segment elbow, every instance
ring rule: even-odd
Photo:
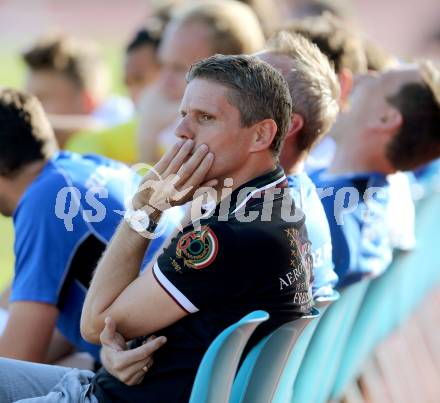
[[[100,344],[100,334],[104,327],[104,320],[100,320],[99,317],[92,319],[87,315],[83,312],[81,317],[80,328],[80,332],[83,339],[90,343],[95,344]]]

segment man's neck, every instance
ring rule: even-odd
[[[10,192],[8,192],[9,203],[11,209],[11,213],[13,213],[17,207],[21,199],[29,186],[41,172],[48,161],[39,161],[29,164],[22,168],[21,172],[10,179]]]
[[[308,151],[297,151],[296,146],[293,142],[287,142],[283,145],[284,149],[282,151],[280,158],[280,163],[284,170],[286,174],[291,175],[295,175],[303,172],[304,170],[305,161],[308,155]]]
[[[232,192],[251,180],[268,173],[274,170],[277,165],[272,156],[268,158],[259,158],[258,161],[254,161],[250,162],[236,173],[230,176],[232,179],[232,186],[230,186],[231,192]],[[224,178],[219,181],[219,185],[217,186],[218,194],[218,202],[221,202],[222,193],[221,189],[226,186],[224,186],[224,180],[227,178]]]
[[[289,167],[285,167],[285,170],[286,174],[291,175],[296,175],[302,173],[304,170],[306,155],[306,153],[304,153],[304,155],[293,163]]]
[[[339,174],[373,172],[379,172],[385,174],[396,172],[386,158],[378,153],[374,156],[366,151],[370,148],[368,145],[361,142],[352,141],[348,144],[338,144],[333,158],[328,168],[328,173],[339,175]],[[381,145],[378,144],[375,148],[377,150],[381,150]]]

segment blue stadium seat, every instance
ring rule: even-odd
[[[259,324],[269,319],[269,314],[264,311],[254,311],[241,319],[241,320],[225,329],[211,344],[204,356],[197,372],[190,399],[190,403],[228,403],[232,384],[241,355],[249,338]]]
[[[431,287],[439,283],[440,273],[439,267],[440,255],[440,249],[437,244],[438,223],[440,218],[438,207],[440,203],[440,195],[436,194],[420,201],[416,206],[416,234],[417,244],[414,251],[397,253],[390,268],[379,278],[372,282],[367,292],[345,348],[331,396],[334,399],[340,399],[347,385],[357,377],[362,368],[362,365],[377,345],[405,320],[418,305]]]
[[[325,403],[330,395],[344,348],[345,343],[350,333],[352,325],[369,284],[367,279],[340,290],[340,298],[328,307],[320,320],[309,344],[297,375],[294,385],[292,402],[299,403]]]
[[[320,320],[323,316],[328,306],[335,302],[340,298],[340,294],[335,290],[331,296],[321,297],[317,297],[315,300],[315,307],[320,311],[320,316],[314,320],[308,325],[299,339],[296,343],[288,358],[288,361],[280,379],[279,384],[275,393],[272,403],[282,403],[291,401],[294,393],[294,383],[300,366],[308,346],[316,328]]]
[[[284,324],[262,340],[255,346],[247,356],[240,368],[236,379],[234,382],[231,398],[231,403],[246,403],[273,402],[278,400],[276,393],[279,382],[291,354],[295,354],[296,350],[296,343],[299,343],[308,325],[319,317],[319,311],[314,308],[311,313],[291,322]],[[295,378],[296,373],[292,373],[290,378]]]

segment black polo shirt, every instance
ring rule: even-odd
[[[211,216],[187,227],[174,238],[170,245],[158,259],[153,269],[154,277],[163,288],[189,315],[156,334],[167,336],[168,342],[155,353],[153,366],[148,372],[140,385],[129,387],[120,382],[103,369],[98,372],[93,382],[94,392],[100,402],[143,402],[166,403],[188,401],[195,376],[203,355],[211,343],[220,332],[250,312],[261,309],[270,312],[270,320],[260,326],[252,339],[254,343],[283,323],[293,320],[310,311],[313,304],[311,290],[312,260],[302,212],[296,209],[287,186],[287,181],[283,171],[279,167],[273,171],[254,179],[237,189],[218,205]]]

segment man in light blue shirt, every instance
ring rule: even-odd
[[[360,76],[351,95],[350,110],[339,115],[331,133],[337,144],[335,155],[328,169],[316,173],[312,178],[319,188],[323,188],[322,199],[330,225],[333,244],[333,258],[339,278],[338,286],[342,287],[366,277],[370,278],[378,276],[386,270],[390,264],[395,243],[389,232],[390,186],[388,176],[398,171],[412,171],[440,155],[440,137],[437,129],[440,124],[440,95],[437,69],[429,61],[416,65],[401,66],[382,72]],[[409,213],[403,210],[400,218],[404,223]],[[400,192],[397,197],[404,198],[405,194]]]
[[[338,113],[339,84],[335,73],[328,60],[316,46],[301,36],[281,32],[268,43],[265,51],[258,54],[260,58],[279,70],[287,81],[293,102],[293,109],[291,126],[284,142],[280,157],[280,162],[286,173],[295,203],[305,214],[307,232],[312,245],[313,267],[313,297],[332,295],[337,279],[332,258],[332,245],[329,227],[325,213],[314,184],[304,170],[304,161],[307,157],[310,149],[330,128]]]

